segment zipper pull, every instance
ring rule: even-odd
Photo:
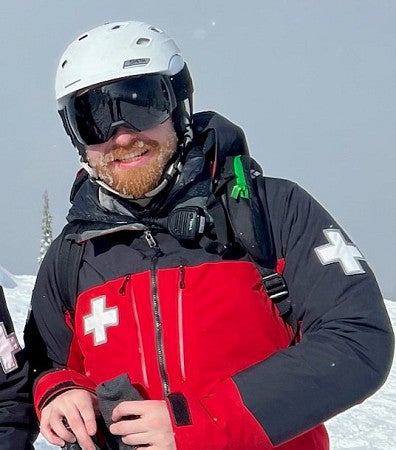
[[[151,231],[147,229],[147,230],[144,231],[145,238],[150,248],[158,248],[158,245],[156,241],[152,235]]]
[[[119,294],[121,295],[125,295],[126,289],[126,287],[131,277],[131,274],[127,274],[124,279],[122,284],[119,290]]]
[[[185,269],[183,265],[180,265],[179,268],[180,275],[179,284],[180,289],[185,289]]]

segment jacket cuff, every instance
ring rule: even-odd
[[[176,394],[171,394],[167,401],[173,425],[177,448],[194,448],[194,450],[224,450],[232,448],[234,450],[268,450],[274,448],[267,435],[261,426],[243,403],[236,385],[232,379],[228,379],[216,386],[216,390],[212,393],[199,398],[188,398],[183,401],[179,398],[176,403],[172,397]]]
[[[87,377],[72,370],[64,369],[62,370],[58,370],[47,372],[40,377],[35,384],[33,393],[35,410],[38,417],[40,420],[42,409],[55,397],[66,390],[78,388],[87,390],[95,393],[95,389],[96,385]]]

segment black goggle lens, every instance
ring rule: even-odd
[[[65,113],[73,135],[82,145],[91,145],[104,143],[112,136],[117,128],[121,126],[138,131],[143,131],[154,127],[166,121],[176,106],[176,100],[168,77],[161,75],[155,74],[130,78],[93,88],[82,94],[71,98],[65,106]]]

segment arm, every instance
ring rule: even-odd
[[[32,297],[32,310],[25,328],[25,340],[30,362],[32,376],[35,380],[34,387],[34,402],[37,414],[41,421],[40,425],[44,436],[54,444],[62,445],[61,440],[72,439],[72,435],[67,430],[59,418],[66,418],[76,435],[89,442],[87,434],[94,434],[96,425],[92,425],[95,414],[95,384],[85,375],[82,361],[82,357],[79,347],[75,338],[72,317],[72,307],[64,305],[56,275],[56,260],[60,242],[59,238],[53,242],[40,267]],[[82,414],[83,420],[77,423],[73,420],[75,409],[88,412]]]
[[[7,307],[4,296],[3,290],[0,285],[0,398],[0,436],[1,448],[4,450],[12,450],[16,448],[27,450],[33,449],[33,443],[38,433],[38,428],[35,420],[33,407],[30,394],[30,387],[28,377],[28,369],[25,352],[19,345]]]
[[[244,403],[266,431],[273,443],[278,444],[305,431],[363,400],[376,391],[384,382],[391,366],[394,344],[392,328],[376,281],[366,261],[357,257],[357,249],[335,221],[315,200],[299,187],[291,183],[270,180],[267,193],[275,241],[280,254],[285,260],[285,276],[294,310],[302,325],[302,339],[300,343],[276,354],[259,364],[235,376],[234,380]]]
[[[188,447],[188,442],[198,442],[197,448],[230,448],[231,442],[233,449],[270,449],[298,436],[287,448],[327,448],[327,438],[322,427],[318,427],[309,434],[304,433],[344,410],[365,399],[382,385],[390,369],[394,345],[392,328],[375,278],[365,261],[353,258],[346,266],[346,274],[339,262],[325,264],[329,258],[325,253],[321,262],[316,250],[329,243],[323,231],[341,229],[334,220],[312,197],[292,183],[270,179],[261,199],[267,199],[278,257],[285,259],[285,276],[294,312],[301,323],[302,339],[300,343],[283,350],[219,383],[210,394],[199,398],[189,395],[184,404],[167,399],[173,422],[178,448]],[[359,262],[362,270],[355,274],[350,274]],[[348,244],[351,242],[341,230],[336,236],[344,236]],[[355,254],[356,247],[347,250]]]

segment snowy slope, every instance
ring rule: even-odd
[[[13,288],[17,285],[13,275],[0,265],[0,285],[7,288]]]
[[[396,450],[396,360],[394,362],[390,376],[382,388],[373,396],[361,404],[330,420],[327,425],[331,440],[331,450],[347,449],[360,450]],[[32,276],[22,275],[13,277],[17,283],[17,287],[4,289],[9,309],[14,321],[16,332],[22,343],[22,332],[26,317],[31,292],[35,278]],[[396,330],[396,302],[385,301],[388,310],[395,330]],[[40,437],[36,444],[36,450],[45,450],[58,448],[45,443]]]

